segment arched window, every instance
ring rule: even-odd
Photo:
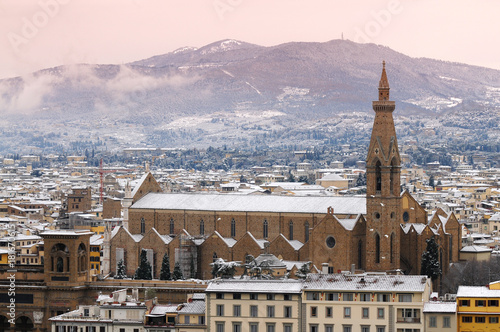
[[[362,261],[362,255],[363,251],[362,244],[362,240],[359,240],[358,243],[358,268],[361,269],[362,269],[363,266]]]
[[[394,261],[394,254],[393,250],[394,242],[394,233],[391,233],[390,240],[390,263],[393,263]]]
[[[204,225],[204,221],[203,218],[200,222],[200,235],[204,235],[205,229]]]
[[[294,221],[290,220],[289,225],[289,240],[293,240],[293,222]]]
[[[216,252],[214,252],[213,255],[213,261],[214,263],[217,259],[218,258]]]
[[[263,238],[266,239],[268,238],[268,223],[266,219],[265,219],[263,223]]]
[[[174,234],[175,232],[175,223],[173,219],[173,218],[170,219],[169,234]]]
[[[375,263],[380,263],[380,238],[379,234],[375,234]]]
[[[381,165],[380,160],[379,162],[378,160],[375,166],[375,182],[376,180],[375,187],[377,192],[380,192],[382,187],[381,167]]]
[[[231,237],[235,237],[236,235],[236,223],[234,219],[234,217],[231,221]]]
[[[141,226],[140,233],[143,234],[145,233],[145,219],[143,218],[141,218],[141,223],[140,228]]]
[[[304,229],[305,238],[305,243],[309,241],[309,232],[310,226],[308,222],[306,220],[305,226],[304,224],[305,230]]]

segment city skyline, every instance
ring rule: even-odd
[[[473,2],[444,0],[438,1],[365,0],[360,3],[292,0],[277,0],[272,2],[236,0],[224,0],[196,1],[195,5],[178,0],[160,1],[135,0],[125,1],[110,0],[105,3],[98,1],[64,0],[36,0],[25,1],[21,4],[12,0],[0,1],[0,47],[3,57],[0,67],[0,78],[25,75],[37,70],[65,64],[80,63],[124,63],[170,52],[185,46],[200,47],[219,40],[229,38],[266,46],[270,46],[293,41],[320,42],[342,38],[364,43],[372,42],[386,46],[413,57],[425,57],[470,64],[500,69],[500,61],[496,55],[498,50],[495,42],[495,32],[499,30],[500,24],[494,15],[500,11],[500,4],[490,1],[483,1],[480,6]]]

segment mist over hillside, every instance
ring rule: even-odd
[[[227,141],[237,140],[243,126],[251,138],[251,130],[266,128],[271,131],[289,130],[320,121],[330,122],[341,114],[365,114],[371,116],[371,101],[376,99],[382,61],[386,60],[392,100],[397,102],[396,116],[441,116],[474,110],[497,109],[500,105],[500,70],[422,58],[412,58],[383,46],[372,44],[360,44],[345,40],[334,40],[323,43],[293,42],[270,47],[265,47],[234,40],[223,40],[199,48],[187,47],[165,54],[122,65],[83,64],[45,69],[27,76],[0,80],[0,111],[3,115],[3,127],[10,129],[13,120],[18,127],[26,125],[44,131],[49,124],[53,125],[50,131],[59,134],[69,129],[86,139],[106,135],[125,144],[162,144],[166,145],[189,144],[189,137],[193,138],[193,143],[210,144],[224,136]],[[126,127],[130,135],[122,135]]]

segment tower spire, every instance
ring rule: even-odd
[[[379,80],[379,101],[389,100],[389,91],[390,89],[388,80],[385,68],[385,61],[382,62],[383,66],[380,82]]]
[[[395,109],[395,102],[389,100],[389,85],[384,60],[379,86],[379,99],[373,102],[373,108],[375,115],[366,165],[367,187],[367,204],[366,227],[374,232],[372,236],[367,236],[366,249],[366,270],[375,271],[384,271],[399,268],[400,246],[400,227],[401,209],[400,186],[400,159],[395,128],[392,113]]]

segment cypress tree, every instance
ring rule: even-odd
[[[160,274],[160,280],[171,280],[170,265],[169,261],[169,257],[167,253],[166,252],[163,258]]]
[[[152,269],[151,265],[148,261],[147,258],[147,254],[146,250],[142,250],[141,253],[140,258],[140,262],[139,266],[136,271],[134,279],[145,280],[151,280],[152,278]]]
[[[433,281],[437,279],[442,273],[438,255],[439,255],[438,250],[438,246],[434,239],[435,238],[431,238],[426,240],[427,244],[426,250],[422,253],[421,268],[421,275],[427,275]]]
[[[116,279],[122,279],[128,276],[126,274],[126,268],[123,259],[121,259],[118,261],[117,272],[115,278]]]
[[[176,262],[174,268],[172,279],[175,280],[182,280],[184,279],[183,274],[181,270],[179,262]]]

